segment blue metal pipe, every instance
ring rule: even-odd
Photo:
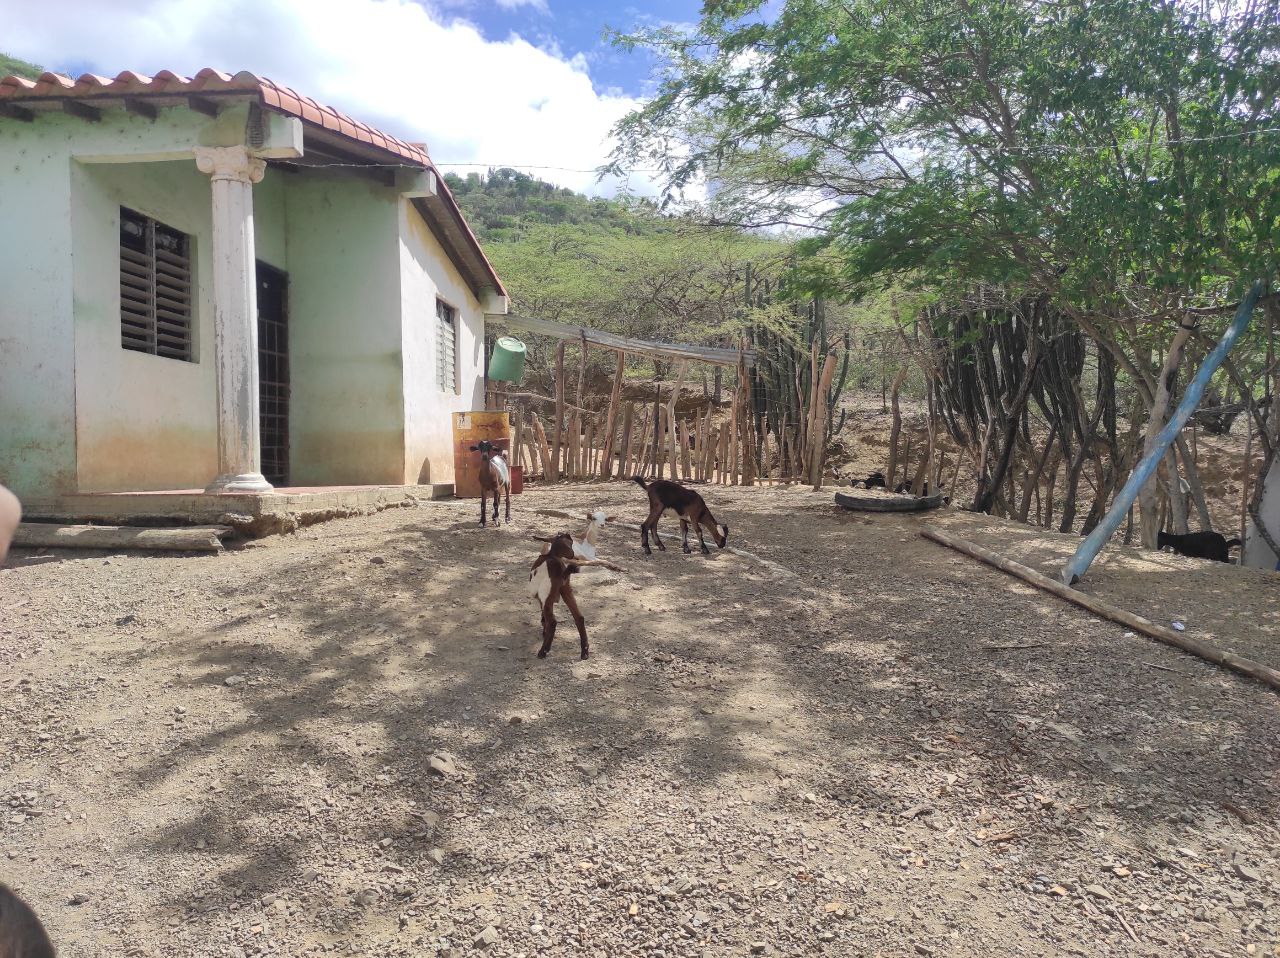
[[[1098,554],[1120,525],[1143,487],[1150,479],[1164,455],[1200,402],[1208,382],[1249,324],[1252,312],[1266,283],[1259,279],[1241,302],[1229,327],[1189,384],[1182,400],[1156,439],[1156,446],[1147,453],[1134,469],[1102,521],[1082,542],[1072,557],[1063,568],[1061,579],[1066,585],[1074,585],[1087,570]]]

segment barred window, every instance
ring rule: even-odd
[[[192,291],[190,257],[190,240],[187,235],[138,213],[122,208],[120,234],[120,284],[121,340],[123,348],[189,362],[194,361],[192,327]]]
[[[436,302],[437,334],[436,340],[437,363],[437,381],[442,391],[457,392],[457,311],[438,298]]]

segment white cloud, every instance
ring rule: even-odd
[[[485,163],[566,168],[530,170],[543,178],[584,192],[609,195],[620,189],[618,182],[595,183],[594,171],[609,155],[611,126],[639,102],[629,96],[595,90],[582,57],[566,58],[556,50],[537,47],[515,34],[502,41],[487,41],[472,24],[406,0],[63,0],[45,5],[22,0],[0,0],[5,52],[57,68],[64,65],[112,76],[125,68],[153,74],[164,68],[188,75],[209,66],[229,72],[245,69],[275,80],[404,139],[425,142],[438,163]],[[628,184],[634,193],[653,194],[650,179],[637,173]],[[513,5],[531,0],[504,0]]]
[[[497,4],[501,9],[508,10],[512,10],[525,6],[529,6],[544,14],[549,14],[549,9],[546,0],[496,0]]]

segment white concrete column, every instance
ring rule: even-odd
[[[195,155],[198,168],[212,177],[212,202],[214,322],[214,358],[216,370],[218,431],[218,474],[205,491],[211,493],[267,492],[273,488],[261,474],[255,253],[252,184],[262,180],[266,163],[242,146],[196,148]]]

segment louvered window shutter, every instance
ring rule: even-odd
[[[441,390],[448,392],[457,392],[457,333],[456,310],[438,299],[436,305],[437,329],[437,381]]]
[[[193,361],[192,310],[193,295],[190,260],[190,241],[187,235],[130,210],[121,209],[120,262],[121,341],[123,348],[188,362]]]

